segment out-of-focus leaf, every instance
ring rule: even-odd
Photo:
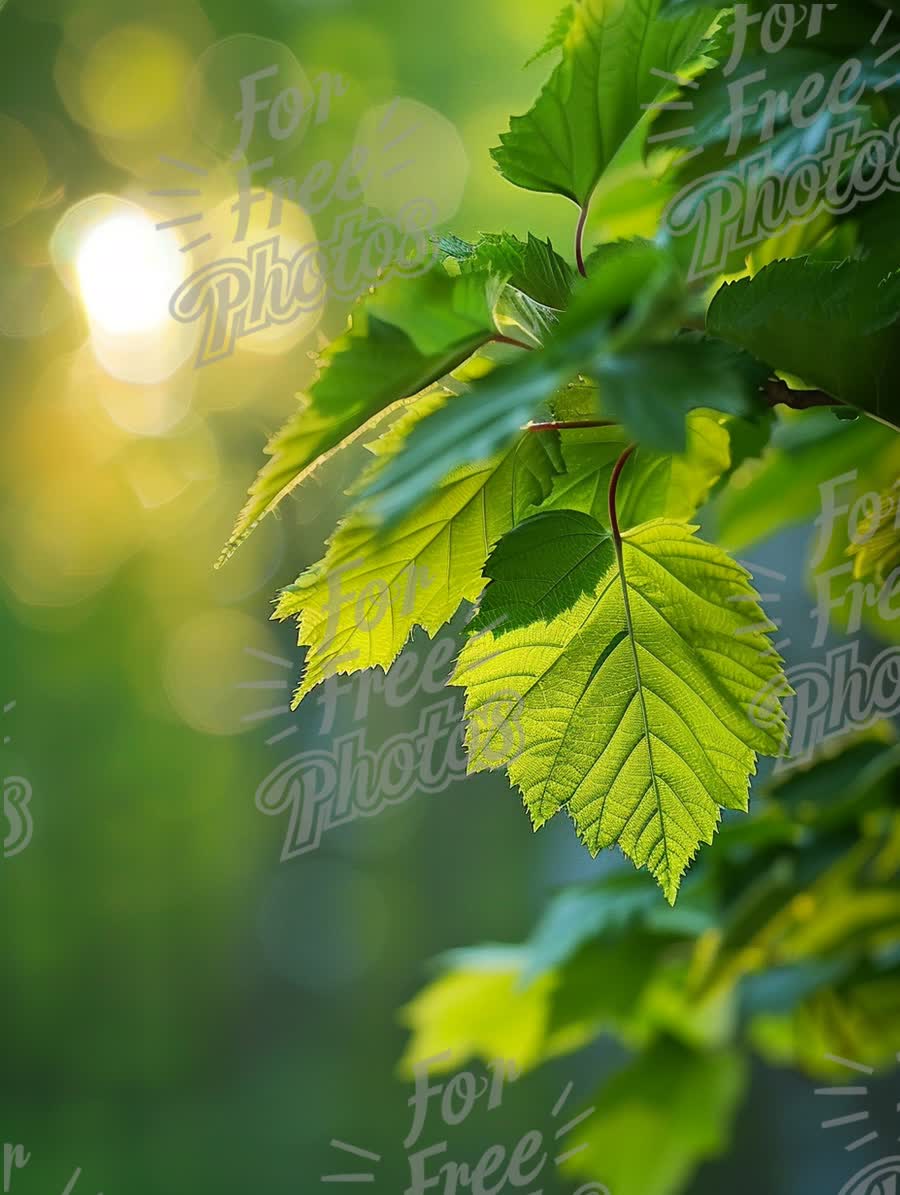
[[[821,508],[820,485],[855,470],[881,453],[887,442],[894,440],[894,433],[870,420],[842,424],[828,411],[808,411],[781,421],[776,425],[769,447],[760,459],[751,459],[734,476],[717,503],[717,538],[728,548],[738,551],[776,534],[784,528],[814,518]]]
[[[568,960],[589,940],[627,929],[651,929],[660,936],[693,938],[713,926],[715,919],[709,891],[698,884],[687,883],[681,899],[674,908],[660,907],[657,888],[646,875],[627,872],[611,876],[595,884],[566,888],[550,904],[527,944],[528,963],[523,973],[523,982],[527,983],[559,967]]]
[[[875,433],[867,441],[868,451],[856,457],[845,470],[823,477],[820,490],[822,513],[817,523],[812,556],[813,570],[809,586],[815,597],[817,634],[823,634],[827,626],[846,630],[851,637],[864,626],[887,644],[896,644],[900,635],[900,608],[897,601],[897,579],[890,574],[883,583],[855,579],[853,562],[846,554],[851,542],[850,510],[862,516],[878,495],[892,488],[900,474],[900,438],[894,430],[869,420],[861,420],[865,424],[870,424]],[[890,656],[880,659],[874,669],[881,675],[877,685],[884,685],[891,667]],[[888,715],[891,711],[889,703],[882,711]],[[837,508],[833,518],[828,511]]]
[[[623,931],[611,930],[599,938],[588,942],[559,968],[557,983],[551,995],[548,1037],[559,1048],[565,1042],[587,1042],[603,1033],[612,1033],[633,1048],[645,1047],[658,1030],[645,1013],[643,1002],[644,996],[658,969],[663,966],[663,954],[671,944],[671,938],[650,934],[633,923]],[[650,887],[658,905],[658,893]]]
[[[855,965],[853,960],[842,958],[815,959],[769,969],[747,976],[741,987],[742,1011],[749,1016],[789,1013],[815,993],[845,979]]]
[[[464,952],[446,959],[447,971],[422,990],[401,1012],[401,1022],[411,1030],[412,1036],[399,1068],[408,1077],[427,1062],[430,1073],[455,1071],[469,1057],[479,1057],[488,1063],[499,1060],[515,1063],[520,1070],[529,1069],[541,1059],[549,1013],[549,995],[554,982],[549,976],[525,988],[519,983],[523,962],[522,952],[512,948],[488,948]]]
[[[876,583],[883,586],[888,577],[900,564],[900,503],[897,490],[900,485],[900,479],[889,490],[877,496],[877,505],[862,522],[857,531],[857,539],[848,546],[848,555],[853,557],[855,579],[873,577]]]
[[[857,740],[844,744],[839,751],[822,751],[808,767],[793,769],[786,777],[770,787],[771,797],[799,823],[821,829],[830,829],[845,824],[847,820],[861,818],[865,812],[891,795],[900,767],[900,749],[887,727],[875,728]]]
[[[762,407],[758,389],[769,372],[720,342],[682,339],[665,344],[652,344],[624,353],[614,353],[601,358],[592,373],[599,385],[604,410],[621,422],[632,438],[660,452],[684,453],[687,447],[686,416],[700,407],[743,417]]]
[[[742,58],[739,75],[725,76],[724,65],[703,74],[690,89],[682,89],[677,101],[691,107],[661,111],[653,125],[653,134],[679,134],[667,143],[671,146],[692,147],[729,143],[732,157],[738,145],[746,138],[755,139],[757,148],[763,148],[772,132],[791,123],[790,103],[812,75],[820,77],[824,83],[816,100],[802,104],[803,115],[821,110],[847,121],[846,95],[863,83],[871,89],[894,78],[896,72],[892,59],[876,64],[877,52],[870,47],[858,59],[861,66],[859,78],[852,88],[846,86],[841,90],[839,106],[844,110],[831,113],[823,101],[838,74],[844,70],[845,58],[807,43],[786,46],[777,53],[750,53]],[[763,98],[771,91],[787,95],[787,104],[780,104],[773,117],[773,106]],[[740,82],[740,91],[733,95],[728,88]]]
[[[754,1047],[773,1065],[790,1066],[824,1078],[846,1076],[846,1068],[832,1060],[836,1057],[857,1061],[876,1068],[887,1067],[895,1062],[900,1043],[900,1027],[896,1014],[900,1001],[900,976],[894,974],[833,990],[829,988],[815,992],[788,1015],[764,1014],[752,1019],[748,1032]]]
[[[677,159],[664,179],[674,192],[662,217],[658,240],[666,245],[692,279],[713,279],[717,276],[743,272],[747,257],[774,236],[786,232],[789,226],[803,227],[802,221],[787,211],[780,226],[769,212],[769,193],[773,186],[785,187],[801,164],[826,152],[839,120],[825,111],[807,128],[788,126],[778,131],[762,150],[757,138],[748,137],[732,155],[723,144],[713,144]],[[809,216],[813,228],[805,235],[808,240],[817,231],[819,206],[811,206]]]
[[[726,1051],[697,1052],[671,1041],[661,1041],[633,1061],[597,1094],[594,1113],[579,1136],[588,1145],[564,1167],[568,1172],[603,1182],[614,1195],[678,1195],[700,1163],[720,1154],[727,1144],[731,1124],[746,1083],[745,1067],[738,1054]]]

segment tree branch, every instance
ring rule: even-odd
[[[792,409],[803,410],[821,407],[831,407],[846,405],[839,400],[820,390],[792,390],[786,383],[779,379],[773,378],[766,383],[764,392],[770,406],[785,405]]]

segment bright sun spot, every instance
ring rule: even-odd
[[[91,229],[77,252],[76,269],[83,302],[90,318],[108,332],[121,335],[149,331],[162,326],[169,318],[169,302],[184,279],[184,270],[177,244],[172,238],[157,231],[151,220],[136,212],[111,216]]]

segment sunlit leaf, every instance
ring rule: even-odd
[[[479,465],[459,468],[410,516],[381,533],[363,511],[351,515],[331,539],[326,556],[283,593],[276,612],[278,618],[298,617],[299,643],[308,648],[305,673],[295,699],[297,703],[324,678],[378,666],[388,670],[417,625],[432,635],[451,618],[463,601],[475,602],[484,586],[483,565],[494,544],[546,496],[555,467],[547,452],[547,437],[524,434],[507,451]],[[376,446],[380,458],[376,471],[398,451],[412,426],[446,401],[446,394],[424,396]]]
[[[572,301],[541,350],[522,354],[520,358],[500,367],[415,428],[402,452],[373,480],[366,495],[375,514],[388,522],[413,509],[444,476],[464,463],[481,461],[503,449],[541,408],[546,409],[554,393],[609,352],[626,351],[659,334],[660,328],[677,321],[684,298],[683,281],[665,251],[654,245],[632,242],[610,257],[605,268],[575,288]]]
[[[296,412],[265,448],[271,459],[256,478],[222,558],[226,560],[261,520],[309,475],[322,456],[351,439],[374,416],[398,400],[412,396],[454,369],[494,334],[493,306],[498,294],[496,284],[484,273],[452,278],[437,267],[418,279],[394,279],[367,299],[354,313],[350,330],[330,347],[322,361],[322,373]]]
[[[659,0],[579,0],[562,43],[562,59],[528,114],[510,119],[510,130],[501,136],[501,145],[492,154],[505,178],[528,190],[565,195],[579,205],[586,204],[602,174],[630,134],[646,116],[646,109],[671,83],[665,79],[685,63],[697,47],[709,23],[708,14],[693,14],[665,21],[658,20]]]
[[[783,715],[773,694],[784,691],[780,661],[760,627],[767,625],[745,571],[718,549],[699,541],[688,526],[657,519],[623,535],[622,566],[612,565],[596,588],[559,616],[514,630],[483,634],[466,645],[451,683],[465,687],[469,717],[504,691],[507,715],[522,727],[525,744],[514,757],[488,737],[469,753],[471,772],[505,761],[512,780],[519,786],[536,828],[565,807],[592,853],[617,843],[638,867],[647,867],[673,903],[682,875],[702,842],[711,842],[723,808],[746,809],[749,777],[755,770],[756,752],[776,754],[782,745]],[[503,593],[495,600],[490,583],[481,604],[482,615],[497,620],[506,611]],[[748,710],[766,691],[769,717],[752,721]],[[484,751],[489,746],[495,758],[488,764]]]
[[[620,526],[626,528],[660,517],[686,520],[691,518],[708,497],[714,485],[730,466],[730,439],[726,416],[696,411],[687,416],[687,450],[684,454],[659,453],[640,445],[625,464],[618,486],[617,507]],[[582,511],[608,526],[608,487],[615,463],[632,439],[621,426],[564,431],[560,436],[565,469],[554,479],[552,492],[542,507]]]

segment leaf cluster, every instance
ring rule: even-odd
[[[492,157],[509,183],[575,204],[570,255],[537,234],[485,233],[471,241],[445,231],[423,276],[386,280],[352,309],[347,330],[322,357],[320,376],[273,441],[225,555],[335,453],[362,441],[374,455],[321,559],[281,595],[275,617],[296,619],[306,663],[296,702],[334,674],[391,667],[416,627],[432,636],[465,606],[471,615],[449,682],[465,690],[471,770],[505,766],[536,828],[564,812],[591,853],[617,845],[636,867],[560,893],[526,944],[457,952],[405,1012],[413,1034],[406,1065],[450,1051],[448,1067],[473,1054],[531,1066],[612,1032],[634,1051],[634,1060],[599,1093],[587,1150],[571,1165],[622,1195],[674,1195],[723,1143],[746,1084],[748,1054],[819,1073],[829,1051],[879,1064],[896,1054],[900,961],[898,750],[885,731],[866,736],[748,802],[758,756],[783,752],[789,687],[760,595],[731,552],[815,515],[830,478],[847,484],[847,503],[881,495],[855,527],[837,526],[814,548],[815,563],[838,576],[834,605],[856,585],[855,620],[896,640],[896,616],[862,586],[891,582],[900,556],[896,492],[900,466],[900,282],[895,127],[900,111],[896,4],[873,0],[807,9],[752,0],[741,62],[732,62],[734,13],[693,0],[572,0],[537,56],[549,76],[530,110],[512,118]],[[763,32],[774,8],[804,13],[774,53]],[[642,235],[611,237],[603,231],[631,208],[641,211]],[[714,502],[717,544],[701,538],[694,521]]]

